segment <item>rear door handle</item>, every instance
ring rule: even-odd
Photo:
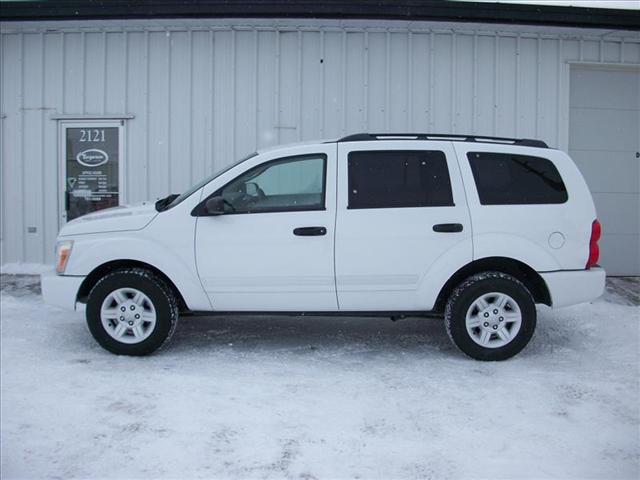
[[[463,225],[458,223],[444,223],[442,224],[437,224],[433,226],[433,231],[441,233],[455,233],[463,231]]]
[[[325,227],[300,227],[293,230],[293,234],[297,236],[321,236],[326,235],[327,231]]]

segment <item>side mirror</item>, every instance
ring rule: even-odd
[[[206,208],[206,214],[213,216],[221,215],[225,213],[224,208],[224,200],[222,196],[217,196],[208,199],[205,204]]]

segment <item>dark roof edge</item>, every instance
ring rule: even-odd
[[[130,0],[60,0],[56,1],[3,1],[0,5],[0,21],[115,19],[185,18],[304,18],[361,19],[495,23],[640,30],[640,11],[593,8],[518,4],[431,0],[325,0],[321,2],[306,0],[276,0],[248,1],[210,0],[195,1],[141,0],[134,2]]]

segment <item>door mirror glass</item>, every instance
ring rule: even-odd
[[[224,199],[220,196],[210,197],[206,202],[206,210],[207,214],[212,216],[224,214]]]

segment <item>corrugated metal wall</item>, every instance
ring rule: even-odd
[[[636,33],[587,30],[408,22],[240,21],[132,21],[2,24],[2,68],[2,262],[50,262],[59,222],[58,185],[59,155],[57,121],[51,116],[134,115],[126,122],[125,201],[134,202],[181,191],[206,174],[260,147],[301,140],[334,137],[361,131],[431,131],[542,138],[553,146],[567,147],[568,123],[568,61],[640,64],[640,38]]]

